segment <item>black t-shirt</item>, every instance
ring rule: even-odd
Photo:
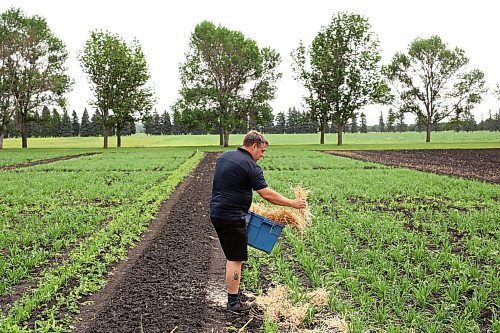
[[[210,204],[210,216],[217,219],[234,220],[244,219],[250,207],[252,200],[252,190],[259,190],[268,187],[263,175],[262,169],[253,159],[250,153],[241,147],[236,150],[225,152],[217,159],[213,183],[211,203]]]

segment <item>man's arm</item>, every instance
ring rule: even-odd
[[[307,204],[306,200],[303,198],[289,199],[283,196],[269,187],[267,187],[257,191],[257,193],[263,198],[271,203],[276,205],[287,206],[292,207],[298,209],[306,208]]]

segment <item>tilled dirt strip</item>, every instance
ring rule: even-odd
[[[74,332],[207,332],[226,332],[229,326],[240,327],[250,319],[249,315],[242,316],[225,312],[222,308],[225,304],[224,275],[224,261],[221,249],[208,216],[210,195],[216,154],[207,154],[195,170],[162,207],[156,220],[152,221],[150,229],[136,247],[129,252],[128,260],[119,264],[110,276],[108,284],[101,292],[89,298],[95,303],[81,307],[81,321],[77,323]],[[251,332],[260,332],[261,321],[253,320],[248,326]]]
[[[67,160],[81,157],[85,156],[89,156],[101,153],[93,152],[91,153],[85,153],[73,155],[58,157],[48,159],[32,161],[23,163],[19,163],[14,165],[1,166],[0,171],[5,170],[9,170],[32,166],[42,164],[46,164],[64,160]]]
[[[480,180],[497,184],[500,184],[500,149],[425,149],[423,150],[406,150],[366,151],[327,151],[331,154],[355,159],[364,161],[380,163],[393,166],[412,168],[417,170]]]

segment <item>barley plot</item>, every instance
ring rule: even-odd
[[[271,271],[273,283],[286,285],[295,304],[305,304],[308,292],[320,287],[327,289],[329,310],[347,320],[351,332],[382,330],[389,332],[497,332],[500,328],[498,317],[499,298],[498,269],[500,207],[498,186],[474,181],[452,178],[341,158],[320,153],[288,150],[271,154],[262,165],[269,182],[279,190],[291,196],[290,184],[300,183],[312,191],[309,200],[313,222],[302,235],[286,229],[281,244],[275,248],[270,259],[255,252],[247,276],[247,283],[258,288],[267,288],[253,278],[252,272],[260,269]],[[322,315],[311,310],[302,323],[303,329],[321,329],[317,322]],[[272,323],[268,323],[269,331],[280,331]]]

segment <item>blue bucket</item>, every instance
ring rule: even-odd
[[[246,220],[248,232],[248,245],[260,250],[270,253],[274,246],[284,227],[284,225],[273,221],[252,212],[249,212],[246,217]]]

